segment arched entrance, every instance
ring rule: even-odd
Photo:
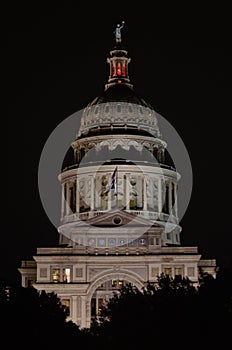
[[[114,292],[119,291],[121,287],[127,284],[131,284],[138,288],[138,289],[142,289],[143,285],[144,285],[140,278],[136,274],[132,274],[125,271],[118,272],[110,273],[103,276],[99,277],[92,282],[89,288],[88,295],[89,314],[87,318],[89,318],[89,322],[96,316],[100,316],[101,314],[102,307],[107,304],[108,300],[113,297]]]

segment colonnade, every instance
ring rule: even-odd
[[[99,191],[99,183],[101,183],[100,177],[89,175],[81,178],[81,180],[85,187],[84,189],[80,189],[80,178],[76,176],[65,180],[62,184],[61,221],[65,217],[74,214],[78,214],[89,211],[108,211],[117,208],[123,208],[127,210],[133,210],[152,211],[177,216],[177,183],[172,179],[163,176],[152,177],[149,175],[135,175],[136,181],[136,185],[131,184],[132,173],[122,173],[120,172],[115,183],[115,188],[108,191],[104,188]],[[155,181],[156,186],[152,191],[147,187],[148,180]],[[110,184],[111,180],[111,173],[107,177],[107,184]]]

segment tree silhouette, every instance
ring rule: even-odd
[[[128,348],[139,349],[152,346],[156,349],[169,349],[173,347],[180,349],[195,349],[197,348],[208,349],[213,346],[222,344],[228,337],[228,324],[231,328],[231,301],[232,289],[225,290],[225,279],[228,283],[228,278],[222,277],[217,280],[210,275],[204,273],[199,280],[198,286],[194,286],[192,282],[187,278],[183,278],[179,276],[172,278],[163,275],[159,276],[156,283],[149,283],[141,290],[130,284],[123,287],[117,292],[114,295],[103,309],[101,317],[94,320],[92,324],[92,332],[95,336],[102,340],[102,346],[110,346],[112,350],[118,348],[120,343],[120,349]]]

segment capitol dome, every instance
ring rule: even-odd
[[[122,45],[118,45],[110,52],[110,56],[107,60],[110,65],[110,73],[108,82],[103,93],[88,104],[84,110],[82,115],[80,128],[77,135],[78,138],[96,132],[112,131],[117,133],[124,132],[137,134],[142,133],[155,137],[160,137],[160,132],[158,127],[156,114],[153,107],[134,91],[133,86],[130,81],[128,74],[128,64],[130,61],[127,51],[120,46]]]
[[[179,235],[181,230],[178,222],[177,203],[177,186],[179,179],[179,175],[167,161],[166,143],[161,137],[155,109],[139,95],[135,91],[128,75],[128,66],[130,59],[127,52],[121,45],[121,41],[116,42],[116,46],[111,50],[107,60],[110,70],[108,80],[102,93],[91,101],[84,109],[81,116],[80,126],[75,139],[71,144],[73,152],[73,162],[71,166],[64,167],[59,177],[63,188],[61,224],[59,231],[63,238],[62,243],[66,242],[66,237],[70,240],[69,244],[80,242],[91,250],[96,248],[95,225],[98,232],[110,212],[117,216],[117,220],[107,222],[108,231],[104,233],[104,241],[113,239],[119,242],[117,223],[129,220],[133,221],[135,217],[145,221],[137,223],[147,232],[147,225],[161,228],[156,246],[175,245],[180,245]],[[130,241],[130,234],[135,235],[135,228],[131,227],[132,231],[128,227],[122,232],[121,241]],[[116,243],[114,247],[109,243],[113,253],[120,244]],[[127,242],[130,251],[134,249]],[[154,249],[148,243],[148,249]],[[102,246],[99,242],[98,250]]]
[[[95,130],[102,131],[108,129],[115,132],[119,132],[120,130],[127,131],[127,133],[134,133],[143,132],[155,137],[160,137],[160,132],[158,127],[156,114],[153,108],[134,92],[133,88],[129,87],[124,84],[115,84],[104,91],[103,94],[96,98],[84,109],[78,136],[85,135]]]

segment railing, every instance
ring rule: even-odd
[[[124,211],[131,214],[135,216],[141,217],[148,220],[154,220],[167,222],[168,221],[171,223],[178,224],[178,218],[173,215],[166,214],[164,213],[154,212],[143,210],[122,210]],[[97,210],[95,211],[89,211],[81,213],[77,213],[66,216],[63,218],[62,223],[63,224],[77,221],[78,220],[82,220],[84,221],[89,219],[106,213],[110,213],[112,211],[108,210]]]
[[[160,168],[168,169],[169,170],[176,171],[176,169],[172,166],[165,164],[157,162],[142,161],[134,160],[105,160],[104,162],[102,161],[96,161],[82,162],[80,167],[80,163],[76,163],[72,165],[66,167],[61,171],[63,172],[81,167],[95,166],[104,165],[136,165],[143,165],[152,166]]]

